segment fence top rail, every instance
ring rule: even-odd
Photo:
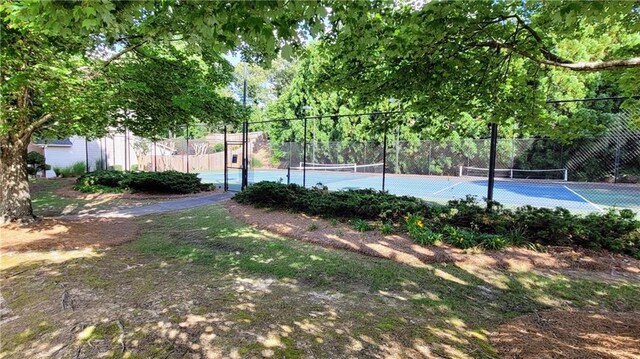
[[[289,118],[272,119],[260,121],[248,122],[248,124],[256,124],[274,122],[283,122],[299,120],[312,119],[333,118],[354,117],[372,115],[383,115],[403,113],[406,111],[398,110],[396,111],[380,111],[363,113],[345,114],[334,114],[322,115],[308,116]]]

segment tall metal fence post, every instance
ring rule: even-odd
[[[382,191],[385,191],[386,171],[387,157],[387,134],[388,130],[386,126],[385,127],[383,139],[383,163],[382,184]]]
[[[307,119],[305,116],[304,121],[304,129],[303,150],[303,187],[306,187],[306,166],[307,140]]]
[[[189,145],[189,125],[187,122],[186,127],[186,172],[188,173],[190,172],[189,163],[189,154],[190,150]]]
[[[289,144],[289,159],[287,169],[287,184],[290,184],[291,174],[291,169],[292,151],[292,142],[290,139]]]
[[[242,181],[243,185],[243,189],[247,187],[248,185],[249,158],[249,124],[247,119],[244,124],[244,139],[243,146],[244,150],[243,165],[243,176]]]
[[[224,154],[223,156],[224,160],[223,175],[224,176],[223,181],[223,187],[225,192],[228,191],[228,154],[227,133],[227,127],[226,122],[224,126],[223,137],[223,142],[224,140],[223,147]]]
[[[129,144],[128,130],[125,126],[125,131],[124,148],[124,152],[125,156],[124,161],[124,170],[126,171],[130,170],[130,160],[129,151],[130,153]]]
[[[154,172],[157,172],[157,141],[155,138],[153,142],[154,146]]]
[[[104,170],[107,170],[107,162],[108,158],[107,147],[107,139],[104,135],[101,141],[102,148],[101,150],[102,168],[100,169]]]
[[[614,183],[618,183],[619,177],[620,162],[621,152],[621,145],[618,137],[616,140],[616,145],[614,155]]]
[[[395,172],[396,174],[400,174],[399,157],[400,147],[400,143],[399,139],[400,135],[400,125],[397,126],[396,145],[396,151],[395,168]]]
[[[432,149],[432,142],[433,141],[429,140],[429,147],[427,163],[427,174],[430,175],[431,175],[431,167]]]
[[[85,143],[85,171],[87,174],[90,170],[89,166],[88,151],[88,140],[86,136],[84,137]]]
[[[115,142],[116,134],[114,133],[112,137],[112,152],[113,164],[112,169],[115,170],[116,170],[116,146]]]
[[[489,168],[488,187],[487,192],[488,208],[491,209],[491,201],[493,201],[495,173],[496,163],[497,141],[498,128],[496,123],[490,123],[491,131],[490,157]]]

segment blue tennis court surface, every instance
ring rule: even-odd
[[[560,207],[576,212],[588,212],[601,211],[609,207],[630,208],[636,210],[640,210],[640,185],[618,185],[594,183],[552,182],[539,182],[496,179],[493,199],[508,207],[528,205],[551,208]],[[385,189],[392,194],[413,196],[444,204],[447,200],[465,198],[468,194],[481,199],[487,196],[487,180],[467,177],[446,177],[418,175],[406,175],[386,174]],[[358,189],[370,188],[382,190],[382,174],[375,174],[344,172],[314,171],[308,170],[306,174],[306,183],[308,187],[321,183],[331,190]],[[254,170],[249,173],[249,182],[272,181],[287,183],[287,169],[270,169],[268,170]],[[223,171],[213,171],[199,174],[203,182],[219,184],[223,183]],[[228,174],[230,189],[238,189],[241,176],[240,170],[230,170]],[[290,183],[303,184],[302,171],[291,171]]]

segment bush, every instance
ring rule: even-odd
[[[214,152],[220,152],[224,151],[224,144],[222,143],[216,143],[213,147]]]
[[[175,171],[157,172],[131,172],[109,171],[97,171],[81,176],[76,182],[75,189],[85,192],[102,192],[106,191],[113,192],[128,190],[140,192],[181,194],[194,193],[209,189],[210,185],[202,184],[200,178],[195,174],[188,174]]]
[[[36,175],[40,171],[47,170],[52,167],[46,164],[45,163],[45,158],[43,154],[33,151],[32,151],[27,154],[27,173],[30,175]]]
[[[550,209],[525,206],[513,210],[504,208],[497,203],[492,203],[491,209],[483,206],[473,197],[449,202],[446,206],[432,205],[418,198],[394,195],[374,190],[351,190],[331,192],[320,186],[309,189],[293,184],[288,185],[274,182],[261,182],[248,187],[234,197],[237,202],[256,206],[288,210],[330,218],[374,220],[404,227],[411,238],[421,244],[431,244],[441,240],[461,248],[480,246],[489,249],[501,249],[508,245],[527,245],[531,243],[549,245],[567,245],[606,250],[640,257],[640,223],[631,210],[611,210],[602,214],[596,213],[585,216],[576,215],[563,208]]]
[[[77,177],[83,175],[86,171],[86,165],[84,161],[79,161],[67,167],[54,167],[54,170],[57,176],[62,177]]]

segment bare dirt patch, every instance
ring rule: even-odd
[[[534,358],[538,359],[551,358],[579,358],[583,359],[596,358],[640,358],[640,313],[630,313],[553,311],[532,314],[520,317],[499,327],[491,340],[503,358]]]
[[[453,263],[460,265],[488,268],[498,268],[524,271],[539,270],[564,270],[588,272],[601,272],[608,277],[612,275],[637,278],[640,273],[640,261],[627,256],[567,247],[549,247],[544,253],[523,248],[510,247],[501,251],[485,251],[474,253],[442,244],[431,246],[420,246],[402,234],[382,235],[379,231],[359,232],[341,222],[335,225],[324,219],[295,213],[257,208],[228,201],[225,205],[231,214],[247,223],[288,237],[329,247],[348,250],[372,256],[386,258],[416,267],[422,267],[435,263]],[[313,230],[309,229],[311,224],[315,225]]]
[[[69,250],[81,248],[107,248],[127,242],[136,238],[137,232],[137,224],[131,220],[97,219],[86,219],[74,221],[68,221],[52,219],[42,219],[30,225],[22,225],[12,224],[0,226],[2,240],[0,244],[0,253],[7,252],[12,252],[55,250]]]

